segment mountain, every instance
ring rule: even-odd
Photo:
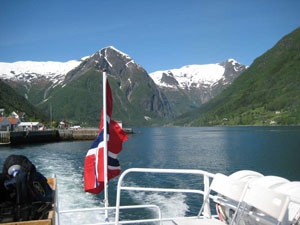
[[[88,125],[97,126],[100,117],[102,100],[102,69],[106,68],[113,91],[114,103],[113,118],[124,121],[125,125],[138,126],[157,124],[161,124],[185,112],[198,107],[212,98],[226,87],[247,68],[232,59],[217,64],[199,65],[190,65],[177,69],[157,72],[149,74],[129,56],[113,47],[109,46],[98,51],[92,55],[81,59],[62,63],[58,62],[30,62],[0,63],[0,77],[27,99],[32,104],[47,112],[51,111],[55,119],[66,119],[75,122],[82,122]]]
[[[13,89],[8,85],[5,83],[0,79],[0,108],[4,108],[6,113],[10,113],[14,111],[19,112],[25,112],[27,116],[35,120],[47,121],[47,117],[39,110],[29,103],[25,98],[20,95]]]
[[[7,83],[40,109],[49,112],[50,108],[55,119],[66,119],[95,126],[99,125],[102,101],[102,69],[106,68],[113,91],[114,103],[113,117],[122,121],[127,125],[144,125],[156,123],[161,123],[166,119],[172,116],[170,107],[163,94],[161,94],[153,81],[142,67],[135,63],[133,59],[126,54],[111,46],[102,49],[91,56],[83,58],[77,61],[73,60],[65,63],[53,62],[30,62],[0,63],[0,77]]]
[[[173,124],[178,125],[189,125],[193,126],[208,125],[261,125],[278,124],[283,125],[300,124],[300,32],[299,28],[282,38],[276,45],[254,61],[252,65],[243,73],[228,87],[224,91],[209,102],[200,107],[200,108],[185,114],[177,118]]]
[[[66,74],[71,70],[79,65],[81,61],[72,60],[67,62],[54,62],[50,61],[46,62],[21,61],[12,63],[6,63],[0,62],[0,67],[1,75],[2,79],[10,79],[16,81],[20,81],[28,83],[32,83],[36,80],[42,79],[46,79],[57,85],[63,81]]]
[[[22,61],[11,63],[4,63],[0,62],[0,78],[3,80],[16,90],[33,104],[35,105],[38,104],[48,97],[48,91],[53,88],[60,84],[64,81],[66,74],[77,66],[83,61],[79,60],[73,60],[66,62],[42,62]]]
[[[149,74],[161,91],[167,98],[175,115],[179,115],[183,113],[199,107],[201,105],[207,102],[227,87],[243,72],[247,69],[247,66],[240,64],[233,59],[229,59],[224,62],[215,64],[197,65],[189,65],[181,68],[154,72]]]
[[[170,108],[164,96],[161,94],[153,81],[142,67],[135,63],[134,60],[124,53],[111,46],[102,49],[91,56],[86,58],[76,67],[68,73],[62,83],[48,91],[49,95],[39,106],[42,110],[47,110],[51,104],[53,111],[53,115],[57,118],[64,118],[77,121],[84,122],[89,125],[98,126],[102,107],[102,69],[106,68],[113,94],[114,103],[113,118],[118,120],[122,120],[124,124],[130,126],[137,125],[141,126],[156,123],[160,123],[172,116]]]

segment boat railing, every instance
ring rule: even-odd
[[[163,169],[143,168],[132,168],[128,169],[122,173],[119,179],[117,189],[116,207],[115,224],[117,225],[122,223],[119,220],[119,214],[121,194],[121,190],[132,191],[141,191],[162,192],[185,193],[200,194],[204,196],[208,194],[209,190],[210,182],[210,178],[214,178],[214,174],[201,170],[174,169]],[[189,189],[166,188],[158,188],[140,187],[136,187],[122,186],[123,179],[130,173],[139,173],[174,174],[188,174],[199,175],[203,176],[203,180],[204,186],[203,190]],[[209,201],[207,201],[204,206],[203,215],[208,218],[212,218],[209,203]],[[159,221],[171,220],[174,218],[164,218]]]
[[[150,204],[148,205],[135,205],[125,206],[121,206],[118,208],[124,210],[128,209],[132,209],[149,208],[153,208],[157,210],[157,212],[158,218],[154,219],[137,220],[121,221],[120,220],[119,224],[125,224],[140,223],[153,222],[162,221],[161,211],[159,207],[156,205]],[[67,210],[63,210],[59,211],[59,214],[78,213],[78,212],[105,211],[105,210],[112,211],[116,211],[116,207],[95,207],[93,208],[83,208]],[[115,221],[110,221],[112,222],[106,221],[101,223],[101,222],[95,223],[98,225],[106,225],[115,224]],[[87,225],[94,225],[96,224],[94,223],[92,224],[84,224]],[[59,216],[58,218],[58,224],[60,223]]]
[[[124,171],[120,176],[118,182],[117,190],[116,207],[105,207],[87,208],[79,209],[63,210],[59,210],[58,195],[56,191],[57,204],[56,205],[56,214],[57,224],[60,224],[60,214],[75,213],[81,212],[96,211],[115,211],[115,221],[106,221],[102,223],[97,223],[97,225],[122,224],[131,224],[144,223],[157,222],[160,224],[164,221],[171,221],[177,218],[163,218],[160,207],[154,204],[142,205],[120,206],[121,198],[121,191],[127,191],[160,192],[183,193],[188,193],[199,194],[204,196],[209,193],[210,179],[214,177],[214,174],[201,170],[174,169],[163,169],[141,168],[132,168]],[[133,173],[145,173],[168,174],[184,174],[199,175],[203,177],[203,183],[204,185],[203,190],[195,189],[162,188],[140,187],[126,186],[122,186],[122,183],[125,177]],[[137,209],[140,208],[153,208],[157,210],[157,218],[151,219],[126,220],[119,221],[120,214],[120,210],[133,209]],[[207,218],[211,218],[212,217],[210,209],[210,202],[208,201],[204,204],[203,216]],[[189,218],[197,218],[195,216]]]

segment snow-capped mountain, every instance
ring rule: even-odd
[[[240,64],[233,59],[229,59],[224,62],[214,64],[196,65],[189,65],[181,68],[154,72],[149,74],[161,91],[167,98],[175,114],[178,115],[198,107],[202,104],[208,101],[218,94],[234,81],[241,73],[247,69],[247,66]]]
[[[4,80],[20,81],[23,82],[30,83],[36,80],[42,79],[47,80],[51,82],[56,85],[61,83],[64,79],[66,74],[71,70],[78,66],[83,60],[72,60],[67,62],[58,62],[50,61],[44,62],[24,61],[20,61],[12,63],[6,63],[0,62],[0,78]]]
[[[92,55],[78,60],[73,60],[66,62],[35,62],[27,61],[11,63],[0,63],[0,79],[3,80],[33,104],[46,111],[50,102],[57,111],[55,115],[60,118],[64,117],[67,105],[69,104],[69,115],[74,116],[74,120],[85,120],[87,115],[97,112],[99,107],[93,108],[90,107],[89,100],[98,92],[100,79],[101,70],[105,68],[117,87],[115,102],[118,106],[121,115],[125,116],[124,120],[129,120],[129,118],[134,118],[142,121],[145,116],[153,118],[169,118],[188,111],[199,106],[212,98],[230,84],[247,67],[231,59],[221,63],[202,65],[189,65],[181,68],[164,71],[159,71],[149,74],[128,55],[111,46],[109,46],[98,51]],[[84,112],[85,108],[91,111]],[[96,117],[95,113],[91,118]],[[83,104],[88,104],[84,108]],[[100,95],[94,101],[96,102]]]
[[[112,46],[108,46],[108,47],[102,49],[98,51],[92,55],[88,57],[85,57],[85,60],[75,69],[70,73],[69,73],[64,82],[64,84],[66,84],[70,81],[79,76],[80,76],[90,70],[100,71],[104,68],[105,68],[109,71],[111,75],[115,75],[121,73],[119,72],[125,71],[128,69],[139,68],[143,69],[137,64],[135,62],[131,57]]]
[[[168,102],[166,102],[164,96],[160,94],[159,89],[152,79],[149,76],[147,72],[128,55],[111,46],[109,46],[100,50],[85,60],[77,67],[67,74],[62,86],[64,88],[69,86],[73,81],[86,79],[88,75],[94,75],[97,77],[101,77],[101,71],[105,68],[111,79],[116,81],[118,89],[113,93],[119,96],[113,101],[119,101],[125,111],[133,111],[135,115],[133,116],[136,119],[143,113],[142,119],[150,117],[154,114],[154,118],[157,115],[162,118],[171,116],[171,111]],[[95,89],[96,91],[100,85],[96,83]],[[130,120],[127,116],[126,121]],[[135,110],[136,106],[139,109]],[[89,79],[95,79],[94,77]],[[89,87],[93,85],[92,83]],[[125,116],[127,112],[124,113]]]
[[[113,93],[114,101],[114,118],[122,120],[127,124],[149,124],[162,121],[167,118],[169,118],[173,115],[168,103],[153,80],[149,77],[148,73],[129,56],[113,47],[109,46],[98,51],[92,55],[77,61],[70,61],[65,63],[53,62],[29,62],[1,63],[0,70],[0,78],[3,80],[34,105],[47,112],[51,105],[53,118],[62,119],[68,118],[70,120],[86,123],[90,125],[98,125],[97,118],[101,115],[102,83],[102,69],[106,69],[109,76],[110,84],[114,89]]]
[[[247,67],[240,64],[233,59],[228,59],[227,61],[220,63],[214,64],[194,65],[190,65],[184,66],[178,69],[174,69],[162,71],[157,71],[149,74],[156,84],[161,87],[180,89],[200,88],[203,86],[211,87],[217,84],[221,80],[225,81],[228,76],[233,76],[245,70]]]
[[[51,82],[51,87],[55,87],[59,84],[61,84],[65,81],[69,81],[69,79],[65,80],[67,73],[78,67],[74,73],[80,71],[83,73],[87,70],[92,68],[95,69],[111,68],[112,69],[124,64],[127,68],[134,65],[138,66],[131,57],[115,48],[113,46],[109,46],[100,50],[92,55],[84,57],[79,60],[72,60],[65,62],[61,62],[49,61],[45,62],[29,61],[21,61],[10,63],[0,62],[0,79],[7,80],[5,81],[21,82],[29,85],[34,82],[38,82],[42,80],[46,80]]]

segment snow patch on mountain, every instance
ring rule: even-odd
[[[105,52],[104,59],[106,60],[110,67],[112,67],[112,65],[108,59],[107,56],[107,49],[106,47]]]
[[[121,55],[129,60],[132,60],[132,58],[128,55],[121,51],[117,49],[113,46],[110,46],[105,49],[109,48],[113,50]]]
[[[154,80],[157,85],[161,86],[170,87],[174,87],[174,85],[171,85],[163,81],[163,77],[171,77],[175,79],[178,83],[178,87],[183,89],[186,88],[190,88],[194,84],[197,88],[201,84],[205,84],[210,85],[216,82],[221,79],[224,73],[225,68],[217,64],[207,64],[205,65],[190,65],[182,67],[178,69],[174,69],[163,71],[159,71],[150,73],[151,78]]]
[[[11,63],[0,62],[0,78],[5,79],[17,80],[26,82],[30,82],[35,79],[39,79],[43,78],[51,81],[56,84],[62,82],[64,79],[66,74],[73,69],[79,65],[83,61],[79,60],[72,60],[67,62],[56,62],[52,61],[44,62],[24,61],[20,61]]]
[[[106,61],[108,66],[112,68],[116,62],[115,61],[116,57],[120,56],[124,60],[126,68],[135,63],[131,57],[112,46],[109,46],[100,50],[93,55],[84,57],[79,60],[72,60],[65,62],[61,62],[49,61],[45,62],[29,61],[21,61],[10,63],[0,62],[0,79],[28,83],[28,84],[37,81],[46,80],[51,82],[51,88],[63,83],[68,72],[74,69],[78,66],[83,62],[91,61],[94,60],[97,64],[102,56]],[[80,69],[83,71],[88,64],[84,63]],[[95,57],[93,56],[99,55],[99,57]]]
[[[157,71],[149,74],[150,76],[158,86],[163,87],[173,88],[188,89],[194,87],[198,88],[202,86],[212,86],[221,80],[225,80],[225,75],[226,65],[231,64],[235,72],[239,71],[241,66],[238,62],[233,59],[229,59],[222,63],[212,64],[196,65],[192,65],[184,66],[178,69],[174,69],[162,71]]]
[[[128,55],[121,51],[117,49],[113,46],[109,46],[105,48],[100,50],[101,53],[104,49],[104,57],[107,62],[111,68],[112,66],[113,68],[113,63],[110,62],[108,58],[111,56],[108,53],[107,55],[108,50],[111,50],[121,56],[121,58],[125,59],[126,63],[125,64],[126,67],[128,67],[130,63],[135,63],[133,59]]]

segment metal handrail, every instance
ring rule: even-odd
[[[55,224],[59,224],[58,225],[60,224],[59,207],[59,202],[58,195],[57,182],[58,184],[56,174],[54,174],[55,182]]]
[[[115,207],[95,207],[93,208],[79,208],[75,209],[65,210],[60,211],[60,214],[64,214],[76,212],[82,212],[95,211],[114,210],[117,208]],[[156,205],[151,204],[147,205],[134,205],[124,206],[120,206],[120,209],[128,209],[145,208],[156,208],[158,211],[159,217],[161,216],[161,212],[159,207]]]
[[[60,224],[60,214],[64,214],[77,212],[100,211],[111,210],[115,210],[115,222],[107,222],[92,224],[95,225],[126,224],[138,223],[157,222],[170,221],[177,218],[163,218],[159,206],[153,204],[145,205],[120,206],[120,202],[121,190],[132,191],[145,191],[162,192],[185,193],[191,193],[204,195],[208,193],[209,189],[210,182],[209,178],[213,178],[214,174],[201,170],[172,169],[162,169],[140,168],[132,168],[124,171],[121,175],[119,179],[117,188],[117,192],[116,207],[103,207],[87,208],[83,208],[67,210],[63,210],[59,211],[59,204],[57,186],[56,189],[56,199],[57,203],[55,207],[56,219],[58,225]],[[164,188],[157,188],[135,187],[131,187],[121,186],[124,177],[130,173],[153,173],[176,174],[185,174],[202,175],[204,184],[204,190],[186,189]],[[139,220],[135,220],[119,221],[119,211],[125,209],[133,209],[136,208],[155,208],[158,212],[158,218],[150,219]],[[211,214],[209,205],[209,201],[207,201],[204,207],[203,216],[211,218]],[[188,217],[191,218],[198,218],[196,217]]]
[[[151,219],[143,220],[143,222],[150,222],[161,221],[162,219],[161,211],[159,207],[156,205],[151,204],[147,205],[138,205],[122,206],[118,209],[129,209],[148,208],[153,208],[157,209],[158,214],[158,218],[156,219]],[[77,212],[82,212],[99,211],[112,210],[116,210],[116,207],[95,207],[93,208],[82,208],[67,210],[63,210],[58,213],[61,214],[65,214]],[[127,221],[120,221],[120,224],[128,224],[132,223],[139,222],[139,220],[129,220]],[[115,222],[111,222],[107,221],[109,222],[97,223],[96,224],[94,223],[93,225],[104,225],[115,224]],[[85,225],[89,225],[89,224],[87,224]],[[90,224],[91,225],[93,224]]]
[[[196,170],[174,169],[162,169],[140,168],[130,168],[132,169],[128,169],[122,173],[119,179],[117,189],[116,209],[115,220],[115,225],[116,225],[120,224],[119,217],[120,202],[121,190],[140,191],[144,191],[165,192],[172,192],[191,193],[195,193],[205,195],[203,194],[208,194],[209,188],[209,177],[214,177],[214,174],[201,170]],[[177,174],[189,174],[200,175],[204,176],[204,191],[199,190],[185,189],[175,189],[159,188],[155,188],[133,187],[122,187],[121,185],[123,180],[126,175],[130,173],[135,173],[133,172],[144,173],[154,173]],[[208,200],[205,204],[204,210],[203,214],[210,218],[211,218],[211,214],[209,205],[209,201]],[[160,222],[162,221],[161,219]]]

